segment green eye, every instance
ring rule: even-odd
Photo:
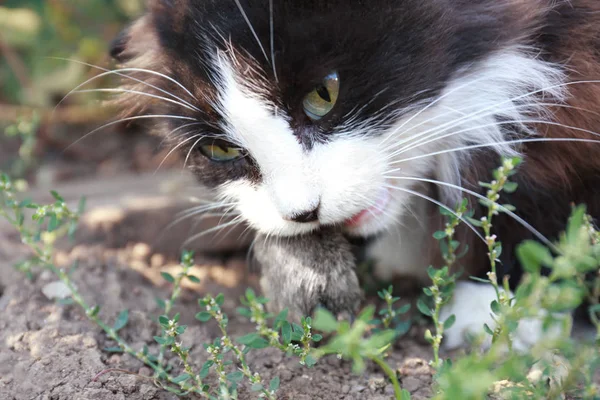
[[[313,120],[319,120],[331,112],[337,101],[339,94],[339,88],[340,84],[337,72],[333,72],[324,78],[323,82],[306,96],[303,101],[304,111],[309,118]]]
[[[200,146],[200,150],[203,155],[214,161],[221,162],[225,162],[232,161],[241,157],[242,153],[240,149],[229,146],[225,144],[209,144]]]

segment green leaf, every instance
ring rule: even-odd
[[[274,324],[276,329],[280,327],[283,322],[283,321],[287,321],[289,310],[286,308],[279,313],[275,319]]]
[[[256,383],[251,386],[251,391],[255,392],[263,390],[264,386],[260,383]]]
[[[207,377],[210,371],[210,369],[214,364],[215,363],[211,360],[207,360],[203,365],[199,374],[201,379],[203,379]]]
[[[167,339],[159,336],[155,336],[153,337],[156,342],[161,345],[166,345],[167,341]]]
[[[65,298],[57,299],[57,303],[61,305],[70,305],[75,304],[75,302],[72,297],[69,297]]]
[[[238,313],[239,314],[247,318],[251,318],[252,317],[252,313],[251,312],[248,308],[242,307],[238,307],[236,310]]]
[[[190,374],[184,373],[172,379],[172,382],[178,384],[182,383],[190,379],[192,377],[189,375]]]
[[[48,226],[48,231],[51,232],[55,231],[58,227],[59,226],[59,222],[57,217],[56,215],[52,215],[50,218],[50,220]]]
[[[554,260],[549,249],[537,242],[533,241],[527,241],[517,247],[516,253],[519,260],[526,271],[532,274],[540,274],[542,266],[551,266]]]
[[[222,306],[224,302],[224,294],[222,293],[220,293],[216,296],[215,301],[219,306]]]
[[[238,342],[245,345],[250,348],[256,349],[260,349],[269,347],[269,342],[257,333],[251,333],[237,339]]]
[[[123,353],[124,351],[120,347],[116,347],[116,346],[114,347],[108,347],[103,349],[103,351],[111,353]]]
[[[313,325],[314,328],[320,331],[328,333],[336,331],[339,325],[339,323],[335,317],[329,311],[322,308],[318,308],[315,313]]]
[[[310,367],[314,366],[317,362],[317,360],[313,357],[311,355],[307,355],[305,359],[305,365],[310,368]]]
[[[167,326],[168,326],[170,320],[168,316],[164,315],[160,315],[158,319],[160,325]]]
[[[166,305],[165,300],[162,299],[158,297],[155,297],[155,300],[157,304],[159,307],[160,308],[164,310],[166,307]]]
[[[453,314],[445,320],[443,326],[444,330],[448,330],[449,329],[453,326],[456,321],[456,316]]]
[[[87,201],[85,197],[82,197],[79,202],[78,207],[78,211],[76,212],[80,215],[84,213],[86,206],[86,201]]]
[[[319,334],[313,334],[312,336],[312,340],[315,342],[320,342],[322,340],[323,336]]]
[[[242,380],[244,376],[243,377],[243,373],[240,371],[235,371],[226,375],[227,380],[231,381],[232,382],[238,382]]]
[[[125,310],[121,311],[116,320],[112,328],[116,331],[118,331],[124,327],[125,327],[128,321],[129,316],[129,312],[126,308]]]
[[[500,305],[497,300],[493,300],[490,305],[490,307],[493,313],[497,315],[500,315],[501,311]]]
[[[170,273],[166,272],[161,272],[161,275],[166,281],[170,283],[174,283],[175,281],[175,279]]]
[[[97,316],[100,311],[100,306],[96,305],[89,311],[89,316],[92,317],[92,318]]]
[[[507,181],[504,186],[503,191],[509,194],[512,193],[513,193],[517,190],[518,186],[518,184],[514,182],[508,181]]]
[[[269,384],[269,389],[271,392],[275,392],[279,389],[280,383],[280,378],[277,376],[272,379],[271,380]]]
[[[401,400],[411,400],[411,395],[409,391],[405,389],[402,389],[401,394]]]
[[[199,283],[201,282],[199,278],[193,275],[187,275],[187,277],[191,282],[195,283]]]
[[[397,314],[404,314],[408,312],[410,310],[411,306],[410,304],[406,304],[401,307],[395,310]]]
[[[210,320],[212,317],[210,313],[205,311],[204,311],[196,314],[195,318],[200,321],[202,322],[206,322]]]
[[[484,331],[490,335],[491,336],[495,335],[494,334],[490,327],[486,324],[484,324]]]
[[[64,202],[64,198],[59,195],[56,191],[52,191],[50,192],[51,194],[57,201]]]
[[[397,337],[401,336],[407,333],[410,329],[412,325],[411,321],[410,320],[408,321],[403,321],[397,324],[394,328],[395,333]]]
[[[419,299],[417,302],[417,307],[419,311],[423,314],[427,316],[432,316],[432,312],[431,310],[425,303],[422,299]]]
[[[281,324],[281,331],[284,344],[286,345],[290,343],[292,338],[292,329],[290,323],[287,321],[283,321]]]
[[[446,232],[442,231],[436,231],[433,235],[434,238],[438,240],[441,240],[447,237],[447,236]]]

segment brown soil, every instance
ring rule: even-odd
[[[79,265],[72,277],[88,303],[102,305],[101,317],[111,323],[121,310],[130,309],[130,322],[120,333],[135,349],[147,344],[154,353],[158,351],[152,337],[159,333],[154,320],[160,312],[154,298],[169,295],[169,288],[159,275],[161,271],[176,272],[180,247],[190,235],[216,222],[208,220],[198,224],[187,221],[165,230],[177,213],[189,206],[177,193],[195,185],[177,170],[152,175],[163,156],[155,156],[156,141],[147,138],[109,139],[101,146],[88,145],[69,157],[43,149],[44,154],[59,154],[51,162],[43,164],[35,175],[39,185],[31,194],[35,200],[48,201],[47,188],[56,189],[74,204],[81,195],[88,197],[88,210],[75,244],[65,244],[55,258],[58,264],[68,266],[78,259]],[[94,376],[107,369],[117,368],[148,376],[152,371],[130,356],[111,354],[102,349],[115,345],[75,306],[60,305],[44,296],[41,289],[57,279],[45,271],[29,281],[12,267],[15,262],[27,256],[27,251],[11,227],[0,221],[0,399],[132,399],[173,399],[177,397],[157,388],[150,379],[114,372],[104,374],[95,381]],[[256,286],[256,278],[246,269],[245,252],[249,239],[240,229],[195,241],[193,247],[199,251],[193,273],[202,279],[202,284],[187,286],[175,311],[182,313],[182,323],[190,325],[184,336],[185,345],[193,345],[191,359],[198,369],[207,358],[202,345],[219,336],[215,326],[193,320],[198,308],[196,300],[207,292],[225,292],[225,308],[231,318],[231,336],[237,337],[253,331],[252,325],[236,316],[235,310],[240,296],[247,286]],[[351,364],[333,357],[322,360],[309,370],[274,349],[254,351],[249,357],[250,366],[267,380],[278,375],[281,380],[280,399],[391,399],[394,391],[377,367],[371,366],[360,376],[351,374]],[[416,400],[431,396],[431,374],[426,362],[431,356],[427,346],[421,341],[422,329],[414,328],[389,355],[389,364],[399,369],[403,388],[408,389]],[[240,399],[257,398],[245,386],[240,389]],[[84,159],[91,148],[98,163],[93,167]]]

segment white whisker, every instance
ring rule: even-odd
[[[105,76],[111,75],[111,74],[123,77],[148,86],[172,97],[193,108],[195,108],[192,104],[169,92],[156,86],[139,79],[130,76],[121,72],[142,72],[162,77],[174,83],[180,87],[194,99],[197,100],[195,96],[183,85],[174,79],[164,74],[151,70],[139,68],[124,68],[115,70],[111,70],[77,60],[64,58],[50,57],[55,59],[72,62],[87,66],[104,71],[105,72],[89,79],[68,93],[63,98],[57,105],[55,109],[62,104],[62,103],[72,92],[77,90],[91,82]]]
[[[475,113],[466,116],[450,122],[452,124],[456,125],[461,121],[467,120],[487,111],[490,111],[503,104],[511,103],[534,95],[543,93],[554,89],[558,89],[578,84],[593,83],[600,83],[600,80],[583,80],[581,81],[573,81],[549,86],[526,93],[506,100],[484,108]],[[389,134],[386,137],[382,142],[382,145],[391,136],[400,130],[412,120],[431,106],[457,89],[454,89],[422,109]],[[429,130],[420,134],[417,136],[422,136],[423,134],[431,132],[433,130]],[[468,83],[457,88],[461,88],[468,85]],[[404,144],[402,142],[393,146]],[[434,128],[434,129],[438,129],[442,126]],[[535,106],[535,104],[531,104],[530,106]],[[478,80],[472,81],[477,82]],[[448,123],[442,125],[447,125]]]
[[[66,147],[64,151],[68,150],[70,148],[83,140],[89,136],[105,128],[124,122],[142,119],[157,118],[172,119],[195,120],[194,118],[172,115],[144,115],[138,116],[125,118],[105,124],[91,131],[75,141]]]
[[[239,0],[235,0],[236,3],[242,15],[251,31],[259,46],[264,56],[268,63],[270,61],[264,48],[257,34],[241,4]]]
[[[413,177],[395,176],[386,176],[386,178],[411,181],[430,183],[437,185],[444,186],[458,190],[471,195],[479,199],[493,204],[498,207],[498,209],[508,215],[528,230],[547,246],[558,252],[558,250],[554,244],[536,229],[520,217],[510,210],[498,203],[490,200],[486,197],[474,191],[446,182],[430,179]]]
[[[273,0],[269,0],[270,22],[270,38],[271,56],[271,60],[275,81],[279,82],[277,73],[276,68],[275,54],[274,29],[274,11]]]
[[[528,139],[517,139],[483,144],[469,145],[456,148],[438,151],[395,161],[391,163],[392,165],[433,156],[455,152],[489,147],[493,147],[498,145],[527,143],[544,142],[568,142],[591,143],[600,144],[600,140],[572,138],[530,138]],[[390,172],[396,172],[400,170],[400,168],[396,169]]]
[[[462,133],[478,130],[488,127],[504,125],[511,123],[534,124],[557,126],[584,133],[587,133],[596,136],[600,136],[600,133],[593,131],[559,123],[542,120],[510,120],[506,121],[499,121],[495,123],[482,125],[481,126],[473,127],[446,134],[435,138],[412,146],[408,146],[397,151],[396,154],[400,154],[442,139],[444,138]],[[500,141],[497,142],[499,146]]]
[[[140,91],[124,89],[112,88],[101,88],[97,89],[93,89],[77,90],[71,93],[92,93],[96,92],[115,93],[127,93],[140,95],[169,102],[183,107],[188,109],[192,111],[199,111],[198,109],[189,106],[176,100],[171,99],[161,96],[155,95],[148,93]]]
[[[233,226],[238,225],[242,219],[242,218],[243,217],[239,216],[233,220],[229,222],[222,224],[199,233],[192,236],[185,241],[183,245],[184,247],[186,246],[195,240],[214,232]]]
[[[186,139],[182,141],[178,144],[172,149],[171,149],[163,159],[159,165],[154,173],[156,174],[160,169],[169,156],[186,143],[190,141],[199,137],[202,137],[202,134],[196,134],[191,137]]]
[[[385,185],[383,186],[389,189],[403,191],[410,194],[420,197],[433,203],[453,214],[456,217],[472,230],[478,238],[482,240],[485,244],[485,240],[482,235],[478,232],[476,228],[471,225],[466,219],[461,216],[454,210],[440,202],[428,196],[418,192],[405,188],[401,188],[396,186],[390,185]]]

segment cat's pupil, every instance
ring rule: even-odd
[[[317,94],[324,100],[330,103],[332,100],[328,90],[325,86],[321,85],[316,88],[316,90]]]

